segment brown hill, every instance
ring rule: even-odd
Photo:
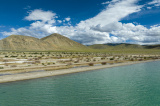
[[[42,40],[48,43],[49,45],[50,43],[50,46],[56,49],[67,50],[83,49],[87,49],[87,47],[79,43],[69,39],[69,38],[63,36],[59,34],[55,33],[55,34],[50,35],[41,39]]]
[[[0,50],[22,50],[29,51],[36,50],[40,51],[53,50],[76,50],[87,49],[87,47],[74,41],[70,40],[70,39],[59,34],[52,34],[52,35],[45,37],[41,39],[36,38],[28,36],[18,35],[12,35],[8,37],[1,40],[0,41]]]

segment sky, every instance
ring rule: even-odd
[[[6,38],[11,35],[21,35],[30,36],[38,38],[42,38],[49,35],[54,33],[58,33],[85,45],[99,44],[112,43],[129,43],[145,45],[150,44],[160,44],[160,0],[0,0],[0,39]]]

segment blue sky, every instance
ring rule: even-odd
[[[115,43],[124,43],[147,44],[160,44],[160,0],[13,0],[1,0],[0,5],[0,11],[1,15],[0,20],[0,39],[1,39],[13,34],[31,36],[35,37],[40,38],[47,36],[53,33],[59,33],[71,39],[76,41],[87,45],[92,44]]]
[[[105,8],[105,6],[100,3],[102,3],[106,1],[107,0],[13,0],[1,0],[0,7],[0,13],[2,14],[1,19],[1,25],[16,27],[14,26],[20,27],[27,26],[30,22],[23,20],[24,17],[28,15],[27,12],[31,10],[37,9],[41,9],[45,11],[51,11],[57,14],[61,20],[62,19],[65,18],[69,16],[72,17],[72,24],[74,25],[82,20],[85,20],[89,18],[93,17],[99,13],[99,12]]]

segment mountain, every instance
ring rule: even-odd
[[[126,43],[118,45],[115,47],[122,49],[144,49],[145,47],[141,45],[135,44],[124,44]]]
[[[160,49],[160,45],[146,45],[145,48],[150,49]]]
[[[69,38],[63,36],[59,34],[55,33],[56,34],[53,34],[49,36],[42,38],[41,40],[48,43],[49,45],[50,43],[50,46],[56,49],[66,50],[67,48],[67,50],[70,49],[68,50],[77,49],[87,49],[87,47],[79,43],[69,39]]]
[[[111,48],[111,46],[103,44],[95,44],[93,45],[87,46],[93,49],[106,49]]]
[[[116,49],[114,50],[121,49],[142,49],[147,48],[145,46],[134,44],[118,43],[113,44],[115,43],[111,43],[107,44],[98,44],[87,46],[93,49]]]
[[[49,47],[49,44],[48,44],[41,40],[40,39],[28,36],[18,35],[12,35],[4,39],[0,40],[0,49],[3,50],[44,50]]]
[[[160,49],[160,45],[140,45],[134,44],[120,43],[116,43],[100,44],[96,44],[88,46],[88,47],[83,45],[68,38],[56,33],[50,35],[40,39],[28,36],[18,35],[12,35],[8,37],[1,40],[0,41],[0,50],[10,50],[27,51],[48,51],[61,50],[59,51],[74,50],[79,51],[98,49],[97,50],[103,49],[112,50],[134,49]]]
[[[77,50],[88,49],[87,47],[70,39],[59,34],[55,34],[57,33],[50,35],[41,39],[36,38],[28,36],[18,35],[12,35],[8,37],[1,40],[0,41],[0,50],[22,50],[29,51],[36,50],[40,51],[53,50]]]

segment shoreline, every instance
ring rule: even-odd
[[[135,64],[150,62],[156,61],[160,61],[159,58],[158,60],[154,60],[142,61],[129,62],[125,63],[120,63],[109,65],[93,66],[84,67],[72,68],[64,69],[49,71],[36,72],[32,73],[21,73],[12,75],[8,75],[0,76],[0,84],[2,83],[11,82],[18,81],[27,80],[39,78],[54,76],[69,74],[82,72],[96,70],[100,69],[109,68],[121,66],[123,66]]]

